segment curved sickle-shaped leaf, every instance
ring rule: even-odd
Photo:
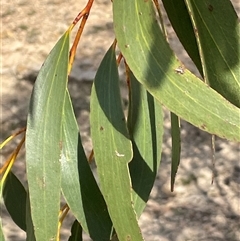
[[[151,189],[152,189],[158,170],[161,158],[163,129],[163,118],[162,107],[143,87],[135,78],[134,76],[130,71],[130,97],[129,104],[128,125],[129,133],[131,137],[133,145],[133,159],[129,164],[133,190],[133,196],[134,208],[138,216],[140,216],[147,203]]]
[[[239,32],[240,26],[238,17],[230,1],[228,0],[210,0],[212,1],[205,0],[199,1],[185,0],[189,9],[199,46],[203,69],[204,77],[209,85],[232,103],[240,108],[240,69],[239,46],[239,42],[240,36]]]
[[[37,241],[50,240],[55,240],[57,232],[59,207],[60,205],[60,175],[61,171],[59,158],[62,139],[62,121],[64,101],[66,91],[67,79],[67,73],[69,53],[69,31],[67,31],[56,44],[47,58],[40,71],[36,80],[31,98],[27,123],[26,140],[26,155],[27,173],[29,188],[31,212],[36,239]]]
[[[171,172],[171,189],[172,193],[174,191],[174,187],[175,179],[180,161],[181,147],[181,138],[180,133],[181,135],[180,124],[180,118],[173,113],[171,113],[171,129],[172,147],[172,153]]]
[[[196,39],[195,36],[193,26],[191,22],[191,20],[184,0],[162,0],[165,9],[167,13],[169,19],[178,37],[188,54],[195,64],[201,74],[203,76],[203,72],[200,57]]]
[[[24,187],[17,177],[11,172],[10,171],[4,184],[3,191],[3,196],[5,205],[14,222],[23,230],[26,231],[26,201],[27,195],[26,191]]]
[[[112,46],[105,56],[97,72],[91,94],[91,110],[90,114],[92,139],[94,148],[94,153],[102,192],[106,202],[112,222],[118,236],[119,240],[123,241],[125,240],[140,241],[142,238],[137,222],[132,202],[132,197],[131,182],[128,168],[128,164],[132,157],[132,147],[128,135],[124,114],[122,109],[119,85],[119,80],[114,48]]]
[[[85,232],[89,233],[90,237],[94,240],[105,241],[103,240],[109,241],[110,239],[112,228],[112,223],[107,210],[106,204],[96,182],[85,155],[81,142],[77,123],[75,117],[68,91],[67,93],[65,103],[64,111],[62,153],[61,160],[62,176],[61,185],[63,194],[72,212],[81,224]]]
[[[227,139],[235,141],[240,140],[239,132],[240,132],[239,120],[240,110],[232,105],[212,89],[201,81],[187,70],[184,70],[174,55],[164,37],[158,25],[155,12],[151,1],[139,1],[115,0],[113,3],[114,25],[119,47],[129,66],[135,76],[155,98],[165,105],[168,109],[180,117],[188,121],[199,128]]]

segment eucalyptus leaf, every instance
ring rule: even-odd
[[[61,186],[63,194],[72,212],[79,222],[86,233],[88,233],[93,240],[105,241],[110,240],[112,227],[112,223],[108,213],[106,204],[91,170],[82,146],[78,127],[71,102],[71,100],[68,92],[67,92],[65,101],[63,123],[63,140],[62,144],[61,167],[62,170],[61,175]]]
[[[114,28],[119,47],[125,59],[131,70],[137,79],[148,91],[153,97],[163,104],[172,112],[203,130],[208,132],[230,140],[236,141],[240,140],[239,132],[240,132],[239,120],[240,110],[225,99],[219,94],[187,70],[176,58],[169,46],[158,24],[152,1],[140,1],[114,0],[113,5]]]
[[[60,176],[61,178],[60,158],[62,138],[62,125],[64,102],[67,84],[67,74],[69,54],[69,32],[67,31],[60,39],[52,50],[41,68],[34,86],[30,102],[29,112],[27,121],[26,142],[26,157],[27,175],[29,187],[30,204],[35,236],[37,241],[50,240],[56,240],[58,225],[58,217],[60,205],[60,191],[61,185]]]
[[[174,189],[174,185],[177,172],[180,161],[181,147],[181,139],[180,120],[175,114],[171,113],[171,129],[172,147],[172,153],[171,172],[171,191],[175,190]]]
[[[194,27],[202,62],[204,77],[205,81],[214,89],[218,91],[223,96],[232,103],[238,107],[240,107],[240,65],[239,50],[240,28],[239,19],[230,1],[228,0],[213,0],[209,1],[205,0],[200,1],[186,0],[186,1]]]
[[[163,4],[173,28],[178,37],[188,54],[191,58],[201,74],[203,77],[203,73],[202,66],[200,56],[194,30],[189,13],[184,0],[162,0]]]
[[[17,177],[11,172],[9,172],[9,173],[4,184],[3,191],[3,197],[5,205],[10,215],[13,220],[22,230],[26,231],[26,199],[27,195],[26,191],[24,187]]]
[[[133,155],[131,142],[128,133],[124,113],[123,114],[119,85],[119,79],[114,48],[113,45],[105,55],[101,63],[95,78],[91,94],[90,115],[91,131],[95,158],[101,189],[108,208],[109,213],[111,218],[119,240],[123,241],[131,240],[138,241],[143,240],[137,221],[136,213],[133,208],[131,181],[129,173],[128,164],[131,160]]]
[[[128,121],[128,129],[133,145],[133,158],[129,165],[132,183],[134,208],[138,216],[140,216],[149,198],[149,195],[153,186],[158,170],[160,164],[162,147],[163,125],[163,114],[162,107],[143,87],[135,78],[131,71],[129,75],[130,79],[130,91]]]

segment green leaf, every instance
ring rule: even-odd
[[[62,175],[61,185],[63,194],[72,212],[81,224],[85,232],[87,232],[93,240],[97,240],[101,241],[110,239],[112,227],[112,223],[107,210],[106,204],[100,191],[89,165],[82,146],[79,133],[78,127],[73,110],[69,94],[67,91],[64,109],[63,135],[61,163]]]
[[[34,229],[32,220],[30,207],[29,192],[27,192],[26,205],[26,234],[27,238],[26,236],[26,241],[36,241],[36,239],[34,233]]]
[[[69,241],[80,241],[84,240],[82,238],[82,228],[78,221],[76,220],[75,220],[71,228],[71,235],[68,240]]]
[[[134,208],[138,216],[140,216],[147,203],[151,189],[152,189],[158,170],[161,158],[163,129],[163,118],[162,107],[143,87],[135,78],[133,74],[130,71],[130,94],[129,103],[128,126],[129,131],[133,145],[133,158],[129,165],[132,183]]]
[[[22,230],[26,231],[26,195],[27,197],[26,191],[22,184],[16,176],[11,172],[9,172],[9,173],[3,187],[3,197],[5,205],[12,219]]]
[[[131,142],[128,135],[125,117],[123,112],[119,87],[119,79],[114,48],[113,45],[106,54],[97,72],[92,89],[90,108],[91,106],[90,116],[91,130],[95,159],[100,182],[100,186],[104,197],[107,204],[108,210],[118,237],[120,241],[129,240],[139,241],[143,239],[138,226],[132,202],[132,197],[131,182],[128,168],[128,164],[132,158],[132,149]]]
[[[240,72],[239,43],[240,36],[239,31],[240,28],[239,19],[230,1],[228,0],[222,0],[220,1],[216,0],[206,1],[208,0],[197,1],[187,0],[186,2],[189,9],[199,46],[205,81],[214,89],[236,106],[240,107]]]
[[[180,119],[175,114],[171,113],[171,129],[172,147],[172,153],[171,172],[171,189],[172,193],[174,191],[174,187],[175,179],[180,161],[181,148],[180,123]]]
[[[187,70],[182,68],[181,64],[177,60],[165,39],[156,20],[156,14],[151,1],[139,1],[115,0],[113,3],[114,27],[119,47],[131,70],[139,82],[141,82],[151,95],[167,107],[171,111],[177,115],[203,130],[208,132],[230,140],[236,141],[240,140],[239,132],[240,132],[239,120],[240,110],[232,105],[216,92]]]
[[[60,157],[62,142],[62,127],[63,109],[67,83],[67,73],[69,53],[69,32],[67,31],[60,39],[52,50],[42,67],[35,83],[31,98],[27,123],[26,140],[26,153],[27,175],[28,180],[32,220],[37,241],[50,240],[55,240],[56,238],[58,223],[58,217],[60,205],[61,172],[60,165]]]
[[[202,66],[201,62],[197,43],[192,23],[184,0],[162,0],[163,4],[173,28],[186,51],[193,61],[201,74],[202,76],[203,74]]]

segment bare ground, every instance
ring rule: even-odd
[[[169,178],[171,154],[170,129],[169,117],[166,111],[165,131],[162,160],[159,174],[157,178],[147,206],[139,221],[144,236],[147,241],[226,241],[240,241],[240,165],[239,144],[216,138],[216,163],[214,169],[212,164],[211,141],[211,136],[182,121],[182,155],[180,167],[178,173],[174,193],[170,192],[170,182]],[[29,1],[25,0],[11,1],[1,0],[1,55],[2,59],[1,78],[0,141],[4,140],[11,133],[20,128],[25,126],[30,94],[38,71],[45,58],[58,39],[85,4],[85,1],[70,1],[55,0]],[[69,86],[81,132],[86,154],[91,151],[91,141],[89,135],[89,98],[92,80],[103,55],[114,39],[112,23],[111,5],[110,1],[104,1],[96,0],[91,13],[79,47]],[[13,223],[2,205],[1,210],[4,232],[8,241],[20,241],[25,240],[25,234]],[[196,70],[182,48],[170,27],[168,27],[171,44],[179,57],[194,73]],[[24,152],[22,152],[14,167],[14,172],[24,181]],[[10,146],[2,151],[0,155],[0,161],[2,165],[18,141],[13,141]],[[62,234],[62,240],[67,240],[69,233],[68,228],[72,221],[70,216],[66,221]],[[233,0],[234,6],[239,11],[238,0]],[[211,185],[213,168],[215,175],[215,182]],[[90,240],[86,235],[86,240]]]

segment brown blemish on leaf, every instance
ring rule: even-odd
[[[101,125],[100,130],[101,131],[105,130],[104,129]]]
[[[59,143],[60,150],[62,150],[63,146],[63,144],[61,140]]]
[[[194,28],[194,33],[195,31],[196,36],[198,36],[198,32],[197,28]]]
[[[208,6],[208,9],[211,13],[213,11],[213,7],[210,3]]]
[[[127,241],[128,241],[132,240],[130,235],[127,235]]]

